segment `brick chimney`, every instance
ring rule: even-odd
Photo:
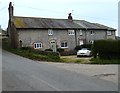
[[[13,10],[12,1],[11,3],[10,1],[8,10],[9,12],[9,19],[11,22],[13,15]]]
[[[73,21],[73,19],[71,15],[71,13],[69,13],[68,18],[68,20]]]

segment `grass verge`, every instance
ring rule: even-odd
[[[91,58],[90,61],[91,64],[120,64],[120,59],[116,59],[108,60],[96,58],[95,60],[95,58]]]
[[[48,61],[57,62],[61,62],[62,60],[61,61],[60,56],[55,53],[42,51],[37,50],[39,51],[36,51],[29,49],[18,48],[16,49],[11,48],[8,44],[8,39],[3,39],[2,42],[2,47],[3,49],[13,53],[21,56],[24,57],[34,60],[43,61]]]

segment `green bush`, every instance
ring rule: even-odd
[[[119,44],[120,46],[120,41],[116,40],[98,40],[94,42],[92,49],[92,54],[94,57],[95,59],[97,57],[97,53],[99,57],[101,59],[116,59],[120,58],[120,49]]]
[[[76,49],[77,51],[81,49],[82,47],[79,45],[75,47],[75,51]]]
[[[45,49],[45,51],[54,51],[51,49]]]
[[[60,53],[61,56],[65,56],[76,55],[76,51],[74,50],[70,50],[72,51],[64,51]]]
[[[26,50],[31,50],[31,47],[22,47],[19,49]]]
[[[118,59],[114,59],[110,60],[106,59],[93,58],[91,60],[90,58],[91,64],[120,64],[120,60]]]
[[[64,52],[64,49],[62,48],[58,48],[57,50],[59,53]]]
[[[82,44],[84,45],[79,45],[75,47],[75,50],[79,50],[83,48],[86,48],[91,50],[92,48],[92,44]]]

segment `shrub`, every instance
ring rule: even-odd
[[[116,59],[120,58],[120,48],[118,46],[120,45],[120,41],[114,40],[98,40],[94,42],[92,49],[92,53],[96,59],[98,53],[99,58],[102,59]]]
[[[45,51],[54,51],[51,49],[45,49]]]
[[[75,47],[75,51],[76,49],[77,51],[81,49],[82,47],[79,45]]]
[[[62,55],[60,56],[65,56],[76,55],[76,51],[74,50],[70,50],[72,51],[64,51],[60,53]]]
[[[59,53],[64,52],[64,49],[62,48],[58,48],[57,50]]]
[[[79,45],[75,47],[75,51],[76,49],[77,51],[83,48],[86,48],[91,50],[92,48],[92,44],[82,44],[84,45]]]
[[[31,47],[22,47],[19,49],[26,50],[31,50]]]

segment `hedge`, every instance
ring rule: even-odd
[[[75,47],[75,50],[79,50],[83,48],[87,48],[91,50],[92,48],[92,44],[82,44],[84,45],[79,45]]]
[[[100,59],[120,59],[120,40],[98,40],[94,42],[92,49],[92,54],[94,57],[95,59],[97,57],[97,53]]]

